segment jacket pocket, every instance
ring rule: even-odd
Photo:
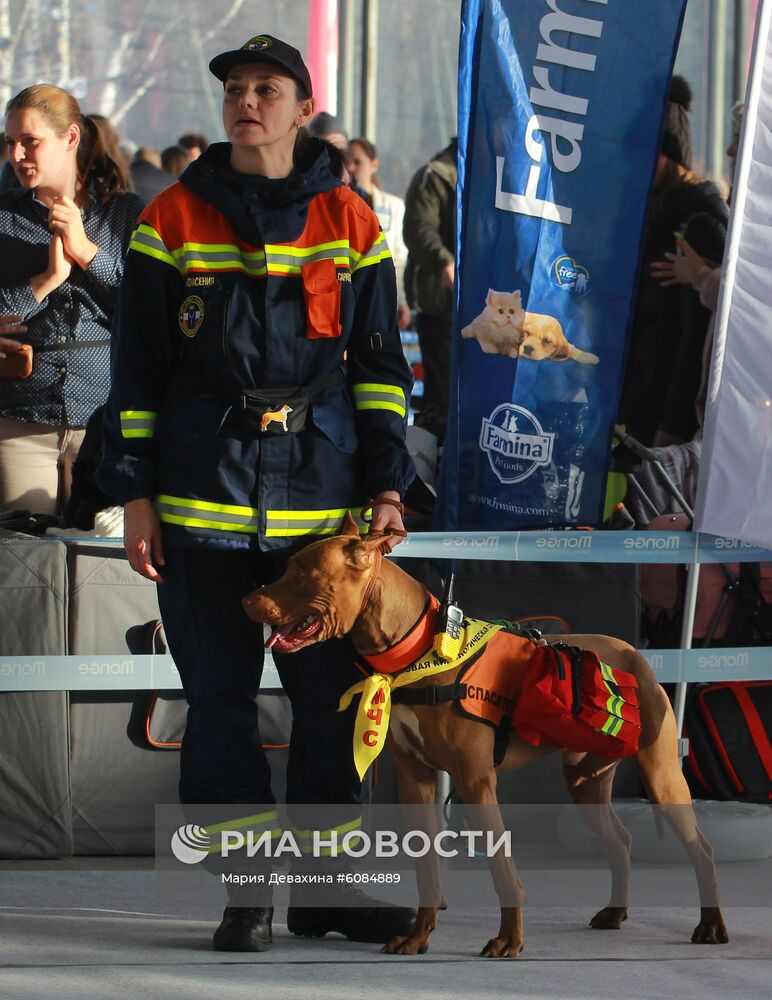
[[[339,337],[341,333],[340,313],[341,283],[337,275],[337,269],[333,260],[324,260],[306,264],[302,269],[302,277],[307,319],[307,339],[318,339]]]
[[[312,401],[311,406],[312,423],[333,445],[341,454],[355,454],[358,449],[359,441],[353,409],[346,406],[344,400],[339,395],[331,399]]]

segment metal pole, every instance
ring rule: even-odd
[[[748,63],[750,36],[750,6],[747,0],[735,0],[734,62],[733,69],[733,102],[744,100],[748,71]]]
[[[355,86],[356,64],[356,0],[338,0],[339,6],[338,11],[339,33],[338,114],[349,136],[354,133],[355,121]]]
[[[361,133],[372,142],[376,143],[377,89],[377,70],[378,0],[363,0],[362,47],[362,86]]]
[[[680,645],[682,650],[690,649],[692,645],[695,614],[700,571],[700,565],[696,563],[690,567],[688,575],[684,606]],[[685,705],[688,683],[681,681],[676,686],[674,706],[677,728],[679,757],[683,766],[683,760],[688,754],[688,740],[683,738],[683,728],[685,709]]]
[[[708,57],[707,148],[707,173],[717,177],[722,176],[724,167],[726,104],[726,48],[727,0],[711,0],[709,16]]]

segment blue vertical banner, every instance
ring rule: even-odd
[[[462,15],[459,82],[459,172],[456,304],[453,335],[452,406],[444,452],[439,511],[443,527],[486,530],[598,524],[601,520],[612,429],[620,394],[647,207],[655,175],[671,73],[687,0],[465,0]]]

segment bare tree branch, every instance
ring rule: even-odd
[[[205,44],[213,39],[219,33],[230,24],[231,21],[236,17],[244,3],[244,0],[235,0],[232,5],[227,15],[213,28],[204,34],[201,40],[202,44]]]

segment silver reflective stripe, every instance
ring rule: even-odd
[[[342,266],[347,266],[351,259],[349,249],[346,245],[340,248],[325,248],[317,250],[311,254],[304,254],[292,252],[292,248],[284,248],[280,251],[266,248],[266,258],[268,265],[284,265],[302,268],[303,265],[323,260],[339,261]]]
[[[380,233],[373,246],[360,257],[353,270],[357,270],[358,268],[378,263],[383,260],[391,257],[391,253],[387,244],[383,233]]]
[[[214,251],[194,248],[186,245],[179,249],[174,251],[173,255],[179,267],[184,271],[197,266],[204,266],[215,270],[219,268],[226,269],[234,266],[251,274],[264,275],[266,270],[264,253],[260,251],[253,253],[243,253],[236,247]]]
[[[400,387],[374,383],[358,383],[353,386],[355,401],[355,409],[360,410],[390,410],[404,417],[406,413],[406,402],[404,390]]]
[[[176,262],[156,231],[145,223],[140,223],[132,237],[129,248],[155,258],[160,259],[177,267]]]
[[[257,533],[259,512],[253,508],[236,505],[220,504],[165,495],[160,495],[156,498],[155,506],[161,520],[165,522],[195,528],[236,531],[246,533]]]
[[[121,411],[120,416],[120,422],[122,435],[124,439],[133,438],[152,438],[157,417],[157,413],[149,411]]]

